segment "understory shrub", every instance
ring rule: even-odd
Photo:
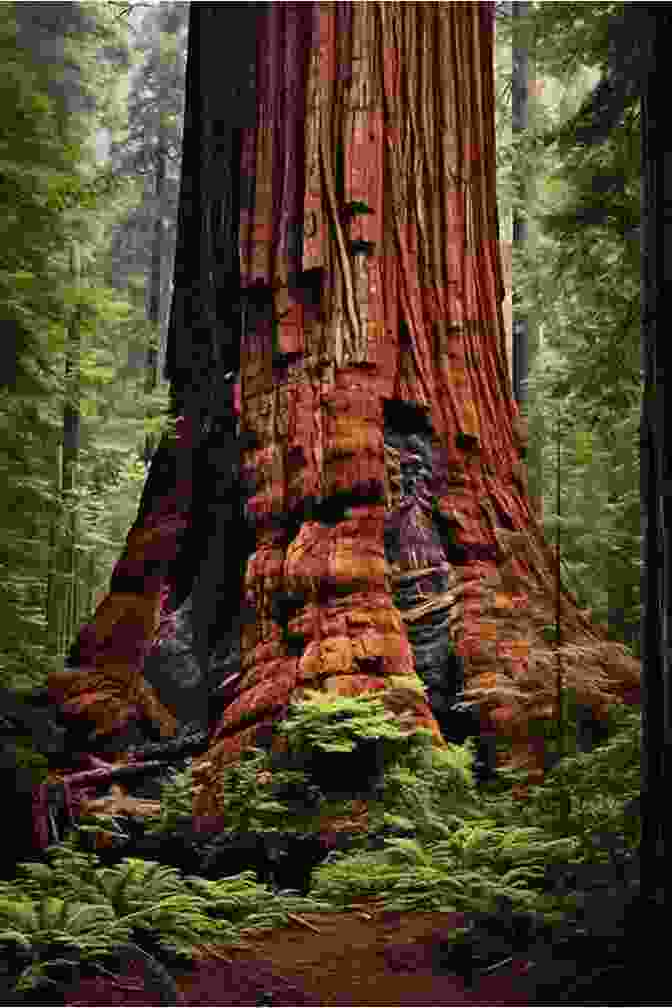
[[[616,840],[619,851],[638,843],[637,818],[626,814],[639,790],[639,725],[637,712],[616,709],[606,742],[591,753],[576,754],[561,760],[548,775],[543,786],[532,789],[524,804],[514,799],[506,786],[519,777],[503,772],[503,783],[491,793],[478,792],[473,778],[474,742],[435,747],[428,732],[400,729],[378,695],[352,698],[312,693],[290,708],[288,717],[277,728],[287,741],[286,751],[279,754],[251,748],[239,762],[225,769],[220,781],[223,817],[230,829],[218,839],[222,843],[245,834],[266,836],[268,842],[290,833],[306,837],[317,831],[328,816],[347,816],[352,810],[352,795],[366,796],[369,823],[367,834],[353,840],[350,851],[334,852],[315,870],[315,891],[321,897],[342,904],[350,896],[374,893],[392,902],[390,906],[415,906],[481,911],[501,905],[501,900],[556,916],[572,908],[571,893],[549,892],[548,875],[560,867],[577,866],[586,861],[610,861]],[[378,748],[374,757],[370,748],[363,750],[378,770],[367,777],[366,772],[350,784],[351,792],[342,790],[351,776],[342,772],[335,791],[313,777],[316,752],[333,753],[336,760],[358,755],[363,745]],[[190,776],[177,778],[165,789],[165,811],[159,829],[190,813]],[[367,778],[369,790],[362,792],[361,777]]]
[[[292,911],[326,909],[325,904],[288,893],[275,893],[254,881],[250,872],[214,881],[183,874],[163,864],[127,857],[116,867],[101,867],[97,855],[79,850],[77,836],[70,835],[66,841],[47,850],[50,863],[21,863],[16,880],[0,883],[0,940],[7,958],[17,962],[16,988],[17,992],[59,980],[58,967],[87,963],[102,968],[108,958],[131,946],[146,956],[194,956],[207,944],[245,945],[244,936],[285,923]]]
[[[289,741],[284,753],[252,748],[223,772],[220,783],[226,832],[208,839],[212,871],[208,878],[188,876],[162,865],[128,857],[114,868],[102,869],[72,847],[62,847],[52,866],[27,866],[12,893],[26,903],[44,896],[109,907],[96,939],[113,945],[123,939],[150,941],[153,954],[192,952],[204,944],[241,941],[250,929],[278,926],[292,907],[340,908],[360,898],[375,898],[392,910],[462,910],[473,922],[448,938],[463,943],[493,925],[528,942],[548,927],[581,929],[586,900],[579,881],[581,867],[596,871],[633,852],[639,840],[638,800],[640,763],[640,736],[638,712],[616,709],[606,742],[590,753],[570,755],[556,764],[542,786],[531,788],[525,803],[513,798],[507,788],[519,775],[503,772],[499,787],[483,794],[474,786],[474,741],[438,749],[425,731],[404,731],[391,722],[378,697],[338,698],[321,696],[300,702],[278,728]],[[271,859],[288,854],[292,842],[309,844],[297,858],[307,864],[321,824],[331,816],[352,813],[354,796],[365,793],[368,815],[368,832],[350,837],[347,850],[333,851],[312,872],[311,902],[277,884],[275,893],[246,870],[222,878],[236,842]],[[164,785],[162,815],[149,829],[164,840],[191,826],[191,774],[189,766]],[[316,750],[342,757],[362,750],[376,770],[367,777],[368,792],[355,780],[349,792],[314,778]],[[564,877],[564,885],[548,884],[554,873]],[[31,949],[40,944],[27,936]]]

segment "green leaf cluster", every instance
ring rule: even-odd
[[[530,237],[523,248],[514,248],[513,286],[516,311],[529,319],[540,340],[528,381],[530,434],[538,449],[546,538],[554,542],[559,525],[564,581],[597,622],[607,625],[611,635],[638,652],[640,609],[639,417],[641,398],[640,363],[640,110],[636,82],[637,7],[629,3],[553,4],[534,2],[528,19],[503,18],[498,24],[500,93],[498,97],[500,214],[508,218],[514,208],[529,221]],[[514,138],[505,132],[510,116],[510,92],[506,87],[505,49],[514,25],[529,38],[532,78],[539,86],[530,101],[530,124],[525,137]],[[533,198],[521,205],[511,193],[510,171],[526,176]],[[558,443],[561,515],[557,514]],[[589,122],[608,124],[591,132]],[[537,457],[531,444],[527,458]]]
[[[148,832],[173,832],[180,824],[191,822],[193,817],[192,772],[191,761],[188,761],[186,769],[173,772],[163,783],[161,789],[161,815],[147,823]]]
[[[409,745],[409,734],[417,734],[420,730],[410,733],[400,727],[399,718],[387,709],[382,699],[374,696],[344,697],[308,689],[304,699],[292,704],[288,716],[284,719],[281,730],[287,737],[291,751],[310,752],[314,748],[329,752],[352,752],[361,740],[368,739],[393,744],[387,746],[388,752],[401,751]]]
[[[607,742],[590,753],[566,758],[555,767],[542,787],[532,788],[524,803],[512,797],[508,786],[500,795],[461,795],[454,790],[454,774],[449,775],[451,784],[446,788],[445,766],[453,762],[455,753],[440,754],[433,774],[412,772],[406,767],[391,771],[396,806],[384,812],[382,829],[377,829],[377,849],[331,854],[315,874],[314,894],[343,906],[359,897],[380,899],[388,908],[461,910],[470,913],[497,913],[502,903],[558,921],[575,908],[575,895],[570,891],[549,892],[546,877],[550,865],[600,864],[630,854],[639,841],[639,813],[631,811],[640,786],[640,724],[636,712],[617,710],[612,716],[612,733]],[[501,772],[509,785],[521,775]],[[418,804],[426,806],[418,815]]]
[[[59,664],[79,624],[92,613],[130,527],[146,470],[137,460],[147,413],[166,410],[165,387],[149,403],[144,393],[144,377],[132,364],[132,349],[149,341],[144,307],[112,287],[111,244],[115,227],[137,197],[135,182],[121,175],[100,148],[122,140],[130,59],[129,34],[103,3],[72,3],[64,23],[62,7],[4,4],[0,11],[0,48],[3,70],[0,92],[3,108],[14,110],[0,120],[0,211],[2,239],[0,258],[0,463],[4,519],[0,533],[0,620],[5,630],[0,651],[0,682],[26,690],[42,684],[51,667]],[[62,494],[64,414],[67,407],[79,415],[79,447],[73,492]],[[72,276],[72,245],[77,247],[82,275]],[[66,377],[69,353],[78,347],[75,374]]]
[[[437,749],[425,729],[403,730],[378,697],[369,695],[351,698],[311,692],[306,698],[291,705],[286,717],[277,727],[277,734],[288,742],[287,752],[273,753],[252,746],[244,751],[240,760],[222,769],[219,779],[219,804],[228,828],[233,832],[309,832],[318,828],[322,820],[351,813],[354,794],[359,794],[366,781],[356,778],[333,794],[313,775],[313,758],[316,750],[332,754],[353,753],[357,759],[358,746],[374,744],[377,751],[376,765],[384,771],[383,780],[375,786],[371,804],[372,822],[381,827],[386,813],[408,815],[431,831],[432,802],[443,802],[446,809],[474,801],[473,748],[471,744]],[[160,816],[148,826],[151,832],[171,832],[193,820],[192,766],[171,776],[162,788]],[[371,752],[367,749],[361,765],[371,760]]]
[[[575,837],[577,862],[608,861],[613,857],[614,842],[621,852],[635,849],[639,842],[639,817],[631,812],[633,801],[639,796],[641,785],[641,718],[638,710],[616,707],[610,714],[610,736],[606,742],[589,753],[576,753],[563,759],[549,772],[543,785],[532,788],[525,803],[519,807],[506,798],[495,801],[493,807],[502,807],[509,818],[515,813],[521,823],[539,825],[550,837]]]
[[[204,944],[245,945],[245,936],[286,923],[290,912],[327,909],[325,903],[292,895],[275,894],[253,881],[251,872],[216,881],[183,876],[177,871],[157,863],[129,857],[113,868],[100,867],[98,856],[78,850],[78,840],[72,835],[68,840],[47,850],[52,864],[28,863],[20,865],[17,880],[0,884],[0,944],[23,949],[30,959],[17,982],[17,990],[25,990],[50,981],[49,970],[64,961],[55,951],[70,950],[70,963],[87,962],[102,967],[112,953],[134,943],[135,936],[151,931],[162,949],[191,956]]]
[[[524,802],[512,797],[510,786],[520,775],[502,770],[500,787],[487,792],[474,788],[472,744],[439,748],[427,743],[422,733],[411,739],[406,751],[385,765],[382,783],[368,794],[369,825],[366,832],[353,837],[349,852],[332,852],[314,873],[311,895],[321,907],[345,907],[359,899],[373,899],[396,910],[459,910],[469,914],[499,914],[503,905],[515,912],[535,913],[551,922],[560,922],[575,911],[581,896],[569,889],[549,888],[548,869],[618,861],[630,855],[639,842],[639,812],[633,810],[640,786],[641,731],[637,712],[616,708],[611,714],[608,740],[591,753],[565,756],[549,774],[543,786],[532,788]],[[226,820],[232,832],[317,831],[324,816],[347,816],[352,810],[352,801],[319,793],[316,809],[301,813],[300,803],[312,781],[309,772],[288,770],[276,754],[253,748],[223,774],[221,784]],[[167,889],[156,892],[156,901],[169,894],[175,874],[152,874],[129,858],[121,867],[104,874],[106,898],[114,903],[120,916],[137,912],[126,892],[137,893],[137,911],[144,927],[160,933],[168,948],[186,948],[168,936],[179,930],[170,914],[177,912],[169,901],[162,914],[141,916],[142,900],[152,878]],[[262,911],[251,906],[265,887],[255,887],[249,872],[235,878],[216,881],[188,879],[190,889],[212,900],[244,934],[249,927],[271,927],[280,920],[280,903]],[[354,710],[340,698],[319,699],[319,731],[314,725],[316,699],[303,700],[302,717],[313,724],[309,746],[328,741],[338,718],[330,725],[327,707],[351,718]],[[189,774],[185,772],[163,791],[172,803],[173,813],[162,819],[165,830],[176,829],[190,814],[192,797]],[[78,881],[72,890],[72,899],[92,899],[101,882],[93,880],[89,856],[69,850],[64,859],[77,868]],[[377,697],[363,696],[355,708],[360,716],[376,723],[382,714]],[[45,887],[44,866],[39,866],[40,886]],[[279,727],[284,733],[296,711]],[[298,806],[285,793],[293,787]]]

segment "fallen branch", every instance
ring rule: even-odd
[[[101,803],[114,801],[115,791],[113,786],[113,795],[98,799],[98,806],[92,806],[91,800],[78,799],[73,793],[122,779],[158,773],[172,762],[168,760],[155,760],[147,762],[117,765],[107,764],[95,757],[88,757],[96,765],[94,769],[59,775],[60,779],[48,779],[37,786],[33,793],[33,811],[34,833],[37,846],[45,850],[50,841],[50,821],[53,842],[59,842],[53,821],[53,808],[64,804],[71,825],[86,810],[90,810],[94,807],[102,807]],[[143,799],[133,799],[137,803],[131,809],[130,796],[125,805],[128,815],[155,815],[154,806],[161,803],[142,803]],[[121,789],[116,789],[117,798]]]
[[[161,815],[161,802],[152,800],[137,798],[127,794],[119,785],[113,785],[110,795],[97,799],[82,802],[82,815],[99,814],[115,816],[121,815],[141,818]]]
[[[99,766],[92,770],[78,771],[73,773],[60,775],[61,780],[49,781],[51,786],[65,785],[78,788],[95,785],[130,777],[159,772],[163,768],[173,762],[169,760],[153,760],[143,763],[121,764],[110,764]]]
[[[287,913],[287,918],[293,922],[298,924],[318,934],[322,934],[321,930],[311,923],[303,918],[295,914],[291,913]]]

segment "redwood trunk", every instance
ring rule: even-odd
[[[245,601],[252,616],[241,636],[243,678],[237,699],[225,711],[208,758],[207,780],[274,721],[306,686],[350,694],[395,687],[399,706],[436,730],[422,687],[449,735],[449,707],[463,678],[468,697],[481,700],[481,730],[510,733],[513,760],[541,773],[544,747],[526,732],[530,717],[555,717],[557,663],[542,631],[555,617],[555,562],[530,507],[521,452],[524,433],[509,381],[501,304],[504,294],[499,253],[495,184],[491,5],[369,4],[274,4],[257,35],[256,125],[243,131],[240,228],[241,284],[257,292],[243,326],[239,392],[240,426],[258,445],[242,457],[253,488],[245,509],[256,530],[256,549],[247,566]],[[577,611],[573,599],[561,597],[563,679],[600,716],[616,692],[638,684],[638,666]],[[212,807],[214,790],[206,787],[202,807]],[[275,604],[279,596],[288,600],[283,614]]]
[[[235,557],[245,568],[239,680],[217,726],[202,774],[198,811],[216,813],[218,771],[247,745],[259,744],[306,687],[351,695],[382,689],[395,712],[450,738],[455,726],[454,702],[462,685],[480,710],[480,730],[511,736],[510,761],[543,772],[543,745],[527,732],[530,717],[553,718],[556,710],[556,659],[542,629],[555,621],[555,560],[530,509],[522,454],[525,430],[512,395],[505,345],[495,183],[492,6],[488,4],[370,3],[247,5],[248,26],[236,31],[227,5],[192,5],[182,192],[168,365],[176,406],[189,415],[190,429],[240,434],[245,516],[254,541],[213,533],[197,583],[217,592]],[[563,678],[599,716],[619,696],[636,699],[640,669],[563,595],[561,601]],[[206,630],[210,652],[227,616],[211,607]],[[237,371],[235,415],[223,383],[227,370]],[[192,521],[208,495],[206,483],[191,505]],[[234,59],[250,38],[256,32],[256,51]]]

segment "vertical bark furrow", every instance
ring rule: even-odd
[[[536,528],[526,495],[518,415],[503,362],[503,287],[496,218],[491,18],[481,5],[374,4],[313,6],[317,37],[310,64],[305,111],[304,267],[322,266],[322,312],[312,319],[314,356],[307,353],[282,370],[248,357],[243,376],[243,419],[264,446],[249,456],[259,486],[248,507],[257,527],[258,551],[248,571],[257,620],[253,647],[243,647],[249,686],[227,717],[229,740],[208,757],[226,761],[231,755],[237,720],[274,699],[297,697],[305,685],[351,693],[382,688],[400,675],[414,681],[450,733],[449,711],[461,687],[479,704],[482,728],[506,730],[515,738],[511,759],[538,768],[543,761],[539,745],[524,729],[533,712],[552,717],[551,647],[541,631],[552,620],[554,559]],[[595,650],[601,635],[586,629],[568,598],[562,608],[575,643],[592,640],[592,671],[580,676],[568,650],[566,675],[597,710],[610,692]],[[285,627],[267,615],[264,601],[281,593],[302,598]],[[615,679],[637,678],[611,647],[609,662]],[[259,125],[259,148],[283,125],[266,118]],[[276,183],[261,174],[256,182],[266,192]],[[426,706],[416,715],[436,727]],[[282,44],[268,35],[268,47]]]
[[[438,744],[452,735],[451,708],[460,688],[478,707],[481,726],[513,737],[512,760],[542,773],[544,749],[528,730],[532,716],[554,717],[555,653],[545,634],[553,620],[556,560],[531,512],[523,460],[524,434],[506,370],[495,183],[492,21],[489,4],[376,3],[365,4],[291,3],[264,6],[249,19],[256,53],[252,107],[233,113],[231,127],[213,104],[219,83],[230,98],[234,76],[213,39],[233,48],[227,5],[193,5],[194,33],[188,72],[184,171],[169,366],[175,401],[199,420],[230,410],[219,401],[221,361],[240,373],[235,398],[243,450],[239,469],[250,542],[241,601],[240,682],[218,721],[208,756],[199,766],[198,814],[217,814],[220,770],[248,745],[261,743],[307,686],[350,695],[383,690],[396,713],[432,730]],[[582,615],[568,594],[561,601],[563,675],[595,713],[639,686],[639,666]],[[224,577],[230,543],[218,533],[196,544],[201,599],[209,651],[212,627],[226,618],[205,604],[218,564]],[[141,633],[153,634],[158,579],[134,603]],[[218,207],[224,214],[216,248],[208,247],[208,223]],[[221,301],[231,300],[212,331],[212,283]],[[95,622],[99,630],[111,631],[115,621],[105,608]],[[207,487],[204,483],[194,515],[206,512]],[[200,278],[193,304],[188,300],[194,269]],[[214,159],[208,145],[223,130]]]

